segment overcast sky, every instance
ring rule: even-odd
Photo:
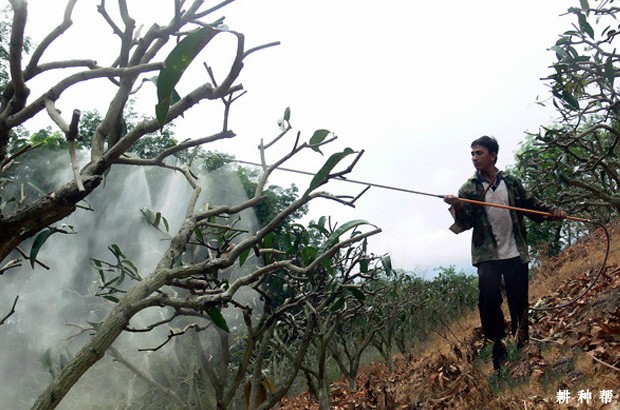
[[[286,107],[292,108],[291,124],[307,139],[319,128],[329,129],[339,137],[333,150],[349,147],[366,151],[350,178],[438,194],[454,193],[473,171],[469,156],[470,141],[484,134],[495,136],[500,143],[499,168],[513,163],[514,154],[526,131],[537,131],[540,125],[547,125],[556,117],[553,109],[541,107],[536,101],[548,101],[550,94],[541,79],[549,74],[554,55],[548,50],[562,32],[570,28],[572,17],[558,17],[577,3],[558,0],[522,0],[518,2],[449,0],[440,2],[333,0],[237,0],[214,17],[225,16],[228,27],[245,34],[248,48],[277,40],[281,45],[249,56],[240,80],[248,92],[234,107],[231,128],[238,134],[237,141],[206,147],[235,154],[238,159],[258,161],[256,147],[262,137],[267,140],[278,134],[277,122]],[[439,266],[455,265],[471,272],[469,251],[470,231],[457,236],[447,230],[452,221],[445,204],[439,199],[371,188],[359,201],[355,210],[324,201],[311,206],[310,218],[328,215],[341,222],[352,219],[364,219],[382,228],[384,232],[370,242],[375,253],[390,253],[395,267],[429,273]],[[97,0],[79,0],[74,15],[74,26],[44,60],[73,57],[92,58],[107,65],[115,53],[107,46],[119,44],[96,12]],[[26,32],[36,41],[62,18],[65,0],[29,0],[30,18]],[[206,135],[220,126],[221,111],[202,104],[175,127],[178,140]],[[57,104],[66,113],[76,108],[106,110],[108,100],[104,91],[77,87]],[[227,61],[220,53],[233,44],[222,36],[198,58],[191,77],[178,86],[181,95],[204,76],[203,61],[216,65]],[[169,1],[129,0],[130,12],[148,27],[160,4],[170,8]],[[316,154],[293,161],[286,166],[316,172],[325,159]],[[281,172],[272,182],[285,185],[295,182],[303,191],[311,178]],[[333,193],[357,194],[361,187],[336,181],[326,187]],[[156,104],[154,87],[142,93],[138,106],[148,111]]]

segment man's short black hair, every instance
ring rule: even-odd
[[[475,140],[471,143],[471,147],[478,145],[485,147],[491,153],[495,153],[497,154],[499,150],[499,145],[497,141],[494,137],[490,137],[485,135]]]

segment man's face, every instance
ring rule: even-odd
[[[495,161],[498,153],[490,153],[486,147],[479,145],[474,145],[471,152],[472,160],[474,166],[477,170],[481,170],[490,169],[494,167]]]

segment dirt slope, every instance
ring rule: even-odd
[[[494,372],[490,360],[490,348],[481,337],[477,312],[472,313],[438,335],[407,357],[397,357],[393,371],[378,363],[367,366],[358,374],[358,391],[350,391],[344,383],[334,382],[332,390],[332,409],[362,409],[620,409],[620,221],[607,226],[611,236],[611,249],[607,264],[592,289],[582,298],[566,307],[560,307],[579,295],[592,281],[599,271],[604,258],[607,243],[602,228],[569,248],[558,257],[544,261],[531,281],[530,294],[531,306],[559,308],[547,311],[536,311],[531,314],[531,341],[523,350],[517,350],[512,341],[508,340],[509,358],[501,372]],[[282,409],[318,409],[317,405],[307,394],[283,400]],[[558,394],[563,394],[562,403],[558,403]]]

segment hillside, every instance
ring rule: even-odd
[[[365,409],[620,409],[620,221],[607,226],[611,236],[611,247],[607,263],[593,287],[585,296],[567,306],[561,307],[583,292],[600,271],[607,246],[604,231],[600,229],[567,249],[560,256],[543,261],[531,280],[530,291],[531,306],[553,310],[532,312],[531,317],[531,342],[520,352],[512,341],[508,340],[509,357],[504,368],[497,373],[492,369],[490,348],[481,337],[477,310],[448,328],[406,357],[396,357],[393,372],[382,364],[371,364],[359,372],[357,392],[350,391],[344,382],[332,385],[332,409]],[[284,400],[282,409],[318,409],[308,394]],[[561,390],[565,401],[558,404],[558,394]],[[603,401],[601,394],[607,395]]]

